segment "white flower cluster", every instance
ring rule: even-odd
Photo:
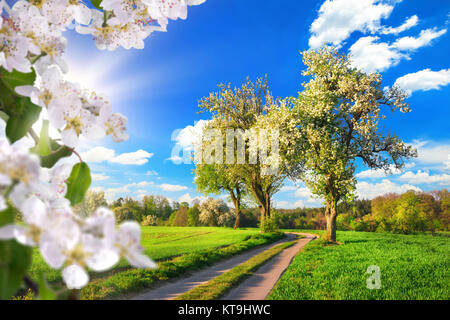
[[[144,48],[143,40],[156,30],[165,31],[169,19],[187,18],[187,6],[201,4],[206,0],[107,0],[92,2],[94,8],[87,6],[78,0],[18,0],[10,7],[5,0],[0,0],[0,71],[27,73],[36,72],[36,79],[32,85],[15,86],[16,93],[30,98],[33,103],[42,107],[51,125],[60,132],[62,143],[73,149],[77,147],[80,135],[95,141],[109,134],[116,143],[128,139],[125,126],[128,118],[118,113],[113,113],[108,99],[63,79],[63,74],[69,70],[62,56],[68,43],[62,34],[75,24],[77,32],[92,35],[98,48],[112,50],[119,48]],[[70,167],[58,166],[48,171],[41,168],[38,157],[15,145],[10,145],[7,139],[0,139],[0,211],[7,210],[9,203],[22,213],[24,225],[11,224],[0,227],[0,240],[15,239],[21,244],[38,247],[44,259],[51,267],[62,270],[63,279],[69,288],[80,288],[86,285],[89,279],[86,269],[104,271],[115,265],[122,258],[126,258],[134,267],[156,267],[155,263],[143,254],[143,249],[140,245],[140,226],[133,222],[125,222],[116,229],[114,215],[106,208],[99,209],[85,220],[73,213],[69,202],[65,197]]]
[[[119,47],[140,49],[144,47],[144,39],[148,37],[154,31],[167,31],[168,19],[186,19],[187,15],[187,6],[194,5],[199,5],[207,0],[103,0],[100,5],[106,12],[101,12],[97,10],[92,10],[92,23],[88,26],[77,26],[76,29],[79,33],[92,35],[98,48],[103,49],[114,50]]]
[[[128,139],[128,135],[125,133],[127,118],[119,113],[111,113],[112,108],[110,102],[106,98],[95,93],[80,89],[78,85],[63,80],[59,69],[55,66],[51,66],[44,71],[35,86],[20,86],[15,88],[16,92],[22,95],[30,97],[32,102],[47,109],[50,124],[61,132],[62,143],[74,149],[78,143],[78,139],[81,134],[91,140],[96,140],[101,138],[106,135],[111,135],[115,142],[120,142]]]
[[[104,135],[111,135],[115,142],[120,142],[129,138],[125,131],[127,118],[121,114],[113,113],[109,100],[93,92],[81,90],[79,85],[63,80],[61,72],[67,72],[67,65],[61,57],[67,42],[62,33],[74,20],[79,23],[88,24],[92,19],[92,10],[77,1],[59,0],[24,1],[19,0],[10,9],[5,2],[1,2],[0,10],[4,10],[7,14],[2,16],[0,31],[0,66],[12,73],[14,69],[20,72],[30,73],[32,65],[37,73],[36,83],[32,86],[16,86],[16,92],[21,95],[30,97],[32,102],[47,109],[50,122],[52,126],[60,131],[63,144],[73,148],[77,147],[80,134],[91,140],[101,139]]]
[[[29,246],[38,246],[41,254],[45,261],[53,268],[62,270],[63,279],[69,289],[80,289],[88,283],[89,277],[86,268],[95,271],[104,271],[111,268],[122,258],[127,259],[132,266],[153,268],[157,265],[143,253],[143,249],[140,245],[140,226],[134,222],[125,222],[116,229],[115,217],[111,211],[105,208],[100,208],[89,217],[84,219],[75,214],[71,208],[68,200],[64,198],[67,189],[65,181],[70,173],[64,165],[55,167],[49,173],[41,170],[38,159],[20,147],[10,145],[5,139],[0,139],[0,190],[6,190],[14,206],[22,212],[24,225],[9,224],[0,228],[0,239],[16,239],[19,243]],[[6,200],[0,195],[0,210],[6,209]]]

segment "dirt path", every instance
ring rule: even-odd
[[[268,295],[286,269],[290,264],[292,260],[303,247],[310,241],[317,237],[313,235],[300,233],[306,237],[301,239],[295,245],[284,250],[257,270],[254,274],[239,285],[228,292],[221,300],[264,300]]]
[[[204,283],[230,270],[240,264],[248,260],[254,256],[283,242],[295,240],[295,234],[287,234],[287,237],[274,243],[253,249],[250,250],[244,253],[230,258],[224,261],[202,270],[194,273],[190,276],[179,279],[176,280],[132,297],[130,298],[133,300],[168,300],[173,299],[179,295],[188,291],[199,285]]]

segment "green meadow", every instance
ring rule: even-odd
[[[343,300],[355,299],[386,299],[390,300],[441,299],[446,300],[450,299],[450,238],[445,235],[440,236],[424,235],[404,235],[385,233],[374,233],[347,231],[342,231],[337,234],[338,245],[329,245],[320,239],[311,242],[293,261],[272,291],[268,299],[300,300],[323,299]],[[367,273],[368,266],[379,266],[381,289],[368,289],[366,281],[372,275]]]
[[[209,249],[230,245],[247,239],[249,236],[257,234],[259,231],[255,229],[251,230],[235,230],[226,228],[210,227],[142,227],[141,244],[145,249],[145,253],[155,261],[165,260],[173,257],[188,253],[192,253]],[[45,271],[47,278],[49,282],[61,281],[61,272],[51,268],[45,263],[37,249],[33,252],[33,262],[30,271],[31,278],[37,278],[40,271]],[[127,269],[128,265],[125,261],[121,261],[115,269]],[[92,273],[92,276],[104,276],[105,274]]]

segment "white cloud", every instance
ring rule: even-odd
[[[409,171],[400,176],[399,179],[404,180],[410,183],[422,184],[426,184],[437,183],[441,185],[450,185],[450,175],[448,174],[441,174],[431,175],[427,172],[419,170],[416,173]]]
[[[170,192],[175,192],[185,190],[189,189],[187,188],[189,187],[179,185],[163,184],[159,185],[159,186],[162,190]]]
[[[136,182],[124,185],[120,187],[114,188],[109,188],[105,190],[105,196],[107,197],[108,201],[110,201],[114,200],[115,196],[118,194],[129,194],[133,192],[131,189],[134,188],[143,188],[149,186],[154,185],[154,182],[148,181],[143,181],[141,182]],[[139,194],[143,192],[140,191],[148,192],[142,189],[138,189],[140,190],[134,191]]]
[[[195,122],[194,126],[190,125],[182,129],[175,130],[172,134],[171,140],[176,142],[174,147],[172,151],[171,157],[166,158],[176,164],[180,164],[184,162],[186,164],[190,164],[192,160],[191,157],[196,145],[198,146],[201,143],[202,139],[203,130],[209,121],[210,120],[200,120]]]
[[[418,151],[418,156],[417,161],[421,163],[421,164],[442,166],[444,164],[449,160],[450,150],[450,143],[446,142],[442,143],[438,143],[429,141],[414,140],[412,144]]]
[[[97,181],[102,181],[110,179],[110,177],[102,173],[98,174],[94,173],[91,174],[92,180]]]
[[[398,27],[395,28],[391,27],[384,27],[381,31],[382,34],[398,34],[413,27],[417,24],[419,20],[417,16],[418,15],[413,15],[404,22],[406,23],[404,23]]]
[[[318,18],[313,22],[310,28],[311,36],[309,40],[309,47],[316,48],[324,44],[329,43],[338,46],[345,40],[355,31],[368,32],[376,32],[380,27],[380,20],[389,17],[394,7],[376,0],[327,0],[322,5],[319,10]]]
[[[396,65],[404,58],[408,59],[408,57],[390,46],[388,43],[378,42],[379,37],[368,36],[358,39],[349,49],[353,66],[361,69],[367,72],[384,71],[391,67]]]
[[[413,185],[407,184],[397,184],[385,178],[382,182],[373,184],[366,182],[358,182],[356,186],[356,193],[360,199],[372,199],[378,196],[383,195],[389,193],[403,193],[409,190],[421,191],[421,189]]]
[[[147,176],[158,176],[158,172],[154,171],[155,170],[152,170],[148,171],[144,174]]]
[[[200,120],[195,122],[195,126],[189,125],[183,129],[176,130],[172,135],[172,141],[176,141],[178,145],[185,149],[193,150],[193,146],[197,141],[201,140],[202,134],[204,128],[207,124],[209,120]]]
[[[144,187],[154,185],[154,182],[150,181],[142,181],[142,182],[131,184],[134,186],[140,187]]]
[[[116,156],[115,150],[103,147],[95,147],[85,152],[80,153],[81,158],[85,161],[91,163],[100,163],[106,161],[113,163],[117,163],[125,165],[142,165],[148,162],[149,158],[153,157],[154,153],[149,153],[141,149],[137,151],[128,153],[124,153]]]
[[[190,196],[191,195],[187,193],[178,198],[178,202],[183,203],[181,202],[186,202],[190,204],[188,205],[192,205],[194,201],[202,202],[208,198],[204,197],[194,197],[194,198]]]
[[[385,42],[379,42],[379,36],[369,36],[360,38],[351,46],[349,50],[351,57],[353,67],[356,67],[370,73],[376,71],[381,72],[386,70],[393,66],[395,66],[403,59],[409,60],[412,52],[417,49],[431,44],[432,40],[444,34],[447,30],[445,29],[438,31],[434,29],[421,30],[420,36],[416,38],[412,37],[403,37],[398,39],[392,44]]]
[[[426,29],[421,31],[419,37],[403,37],[398,39],[392,44],[392,48],[395,48],[401,50],[415,50],[421,47],[425,46],[430,45],[431,41],[441,36],[447,32],[447,29],[438,30],[435,28],[432,29]]]
[[[103,192],[105,191],[104,188],[99,186],[100,187],[94,187],[88,189],[95,192]]]
[[[119,155],[114,158],[109,160],[110,162],[123,164],[128,165],[142,165],[146,163],[147,163],[149,158],[153,157],[154,153],[149,153],[141,149],[137,151],[129,153],[124,153]]]
[[[301,198],[312,198],[312,194],[310,190],[309,189],[305,187],[300,187],[302,188],[298,188],[295,193],[295,196]]]
[[[115,150],[106,148],[104,147],[95,147],[85,152],[79,154],[85,162],[95,163],[99,163],[105,161],[109,161],[109,160],[114,158],[115,156]]]
[[[276,208],[281,209],[292,209],[301,208],[305,207],[304,202],[301,200],[299,200],[294,202],[286,201],[276,201],[275,206]]]
[[[397,175],[401,173],[402,171],[395,168],[395,166],[391,166],[388,172],[387,173],[382,169],[371,169],[359,172],[355,177],[363,179],[368,178],[383,178],[388,176],[389,175]],[[410,167],[411,165],[412,164],[408,164],[404,167]]]
[[[443,69],[439,71],[433,71],[429,69],[425,69],[414,73],[410,73],[397,79],[394,85],[397,85],[405,90],[410,94],[415,91],[419,91],[438,90],[442,87],[450,84],[450,69]]]
[[[295,191],[299,188],[295,186],[284,186],[280,189],[280,192],[282,192]]]

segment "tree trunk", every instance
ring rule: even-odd
[[[270,218],[271,213],[270,206],[270,200],[269,196],[266,196],[266,200],[260,205],[261,219],[260,223],[261,229],[262,232],[264,229],[264,225],[267,219]]]
[[[239,188],[236,188],[236,194],[235,196],[234,190],[230,190],[230,196],[232,200],[235,207],[235,220],[234,229],[235,229],[239,228],[241,212],[240,211],[241,194]]]
[[[252,188],[251,188],[256,200],[259,204],[259,208],[261,213],[260,223],[261,233],[262,231],[263,233],[265,220],[270,217],[270,194],[266,191],[268,190],[263,190],[262,185],[256,182],[252,182]]]
[[[260,213],[261,213],[260,218],[260,225],[261,233],[263,233],[265,220],[266,220],[266,211],[264,207],[265,206],[259,205]]]
[[[336,232],[337,226],[336,228],[337,207],[337,201],[329,201],[331,202],[327,203],[325,215],[326,215],[327,224],[326,239],[330,242],[336,243]]]
[[[235,211],[236,218],[235,220],[234,229],[235,229],[239,228],[240,224],[240,222],[241,214],[240,209],[237,208]]]

